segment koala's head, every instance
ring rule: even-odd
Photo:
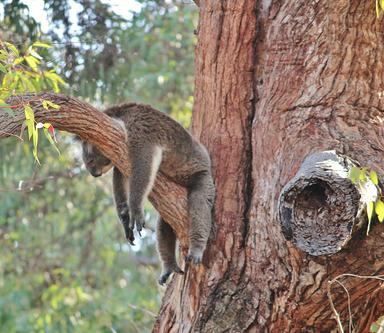
[[[82,148],[82,155],[83,161],[87,169],[93,177],[98,177],[107,172],[111,169],[113,165],[110,160],[105,157],[96,147],[92,145],[87,142],[81,140]]]

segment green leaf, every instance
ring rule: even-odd
[[[361,168],[363,169],[360,169],[359,177],[359,181],[364,182],[366,182],[367,181],[366,168]]]
[[[32,134],[33,140],[33,155],[37,163],[40,165],[40,162],[38,156],[38,136],[39,136],[38,132],[38,128],[34,127],[33,132],[33,136]]]
[[[380,0],[376,0],[376,1],[375,5],[377,18],[379,18],[380,14],[379,1]]]
[[[349,172],[349,178],[353,184],[356,184],[359,179],[360,171],[361,171],[360,168],[354,166],[354,167],[351,168]]]
[[[4,42],[4,43],[11,52],[17,56],[19,56],[19,52],[15,46],[15,45],[12,44],[8,42]]]
[[[33,110],[29,105],[25,105],[24,108],[25,113],[26,123],[28,130],[28,138],[31,139],[34,135],[35,128],[34,123],[34,114]]]
[[[24,57],[24,58],[30,67],[35,71],[37,71],[39,62],[40,61],[32,56],[28,56]]]
[[[15,59],[13,63],[13,65],[18,65],[24,61],[24,58],[23,57],[19,57]]]
[[[53,47],[52,46],[46,43],[40,42],[36,41],[38,42],[33,43],[32,46],[35,47],[49,48]]]
[[[31,119],[33,123],[34,119],[34,112],[32,108],[28,105],[25,105],[24,108],[25,113],[25,117],[27,120]]]
[[[4,61],[4,60],[8,59],[8,55],[7,54],[4,50],[0,50],[0,61]]]
[[[374,202],[370,201],[369,203],[368,201],[366,208],[367,212],[368,222],[367,235],[369,234],[371,222],[373,214],[374,206]]]
[[[384,202],[380,200],[378,200],[375,205],[375,211],[378,217],[379,222],[382,223],[384,220]]]
[[[43,131],[46,137],[54,149],[57,151],[58,155],[62,154],[60,152],[60,151],[56,145],[52,137],[49,132],[48,128],[46,128],[46,124],[44,124],[44,126]]]
[[[373,333],[377,333],[380,328],[384,327],[383,324],[384,326],[384,316],[381,316],[378,320],[371,325],[370,330]]]
[[[35,86],[33,84],[27,77],[23,76],[21,76],[21,80],[26,87],[26,91],[27,90],[30,92],[35,92],[36,90]]]
[[[370,173],[370,178],[371,180],[374,184],[375,185],[377,186],[378,184],[378,177],[376,172],[372,170]]]
[[[379,1],[381,9],[384,10],[384,0],[381,0]]]
[[[46,71],[45,70],[44,75],[50,79],[55,82],[57,82],[63,85],[65,85],[65,81],[57,74],[51,71]]]
[[[60,105],[58,105],[48,100],[43,100],[42,103],[43,108],[47,110],[48,110],[50,106],[52,108],[55,109],[59,109],[60,107]]]
[[[0,63],[0,71],[6,74],[7,72],[7,70],[5,66]]]
[[[34,129],[34,123],[31,119],[27,119],[25,122],[27,126],[28,132],[28,138],[31,139],[33,135]]]

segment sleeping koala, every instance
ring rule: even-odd
[[[193,137],[178,123],[163,113],[147,105],[136,104],[132,103],[109,108],[104,112],[109,116],[124,124],[131,164],[131,174],[129,178],[125,177],[115,166],[113,170],[113,188],[116,207],[119,218],[124,228],[126,238],[132,245],[134,240],[133,228],[140,232],[144,226],[144,204],[153,186],[156,175],[159,170],[170,179],[187,188],[188,194],[189,236],[189,250],[186,260],[197,264],[201,263],[203,255],[211,229],[211,212],[215,195],[215,189],[211,173],[211,164],[209,155],[204,146]],[[159,280],[160,284],[164,284],[172,272],[183,273],[176,261],[176,237],[174,232],[164,219],[160,217],[158,222],[157,231],[158,249],[163,265],[163,272]],[[82,140],[83,160],[88,170],[93,176],[98,177],[113,167],[111,161],[102,155],[97,148]]]

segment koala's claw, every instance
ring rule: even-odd
[[[127,240],[131,245],[135,245],[134,242],[135,238],[134,237],[133,231],[128,227],[124,226],[125,234],[125,236]]]
[[[136,230],[137,230],[140,236],[141,236],[140,232],[141,232],[143,228],[145,223],[143,214],[141,212],[139,213],[131,213],[130,216],[129,226],[131,230],[135,230],[134,229],[136,225]]]
[[[200,265],[202,262],[202,253],[187,253],[189,254],[185,257],[185,261],[188,263],[192,262],[195,265]]]
[[[158,281],[160,285],[164,285],[169,277],[172,273],[183,274],[184,274],[184,271],[180,269],[177,265],[176,267],[172,268],[169,269],[164,272],[160,277]]]

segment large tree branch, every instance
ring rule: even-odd
[[[29,103],[34,109],[36,122],[50,122],[55,128],[76,134],[97,147],[126,176],[130,176],[130,160],[127,148],[125,144],[125,134],[121,125],[89,104],[73,97],[54,93],[42,93],[16,96],[12,97],[7,102],[14,107],[15,116],[11,116],[0,109],[0,138],[16,135],[20,133],[24,119],[23,105]],[[175,231],[183,247],[187,247],[187,238],[186,227],[187,220],[186,189],[170,181],[164,175],[158,174],[152,193],[148,196],[152,204]],[[61,106],[59,110],[45,110],[40,103],[44,98]]]

